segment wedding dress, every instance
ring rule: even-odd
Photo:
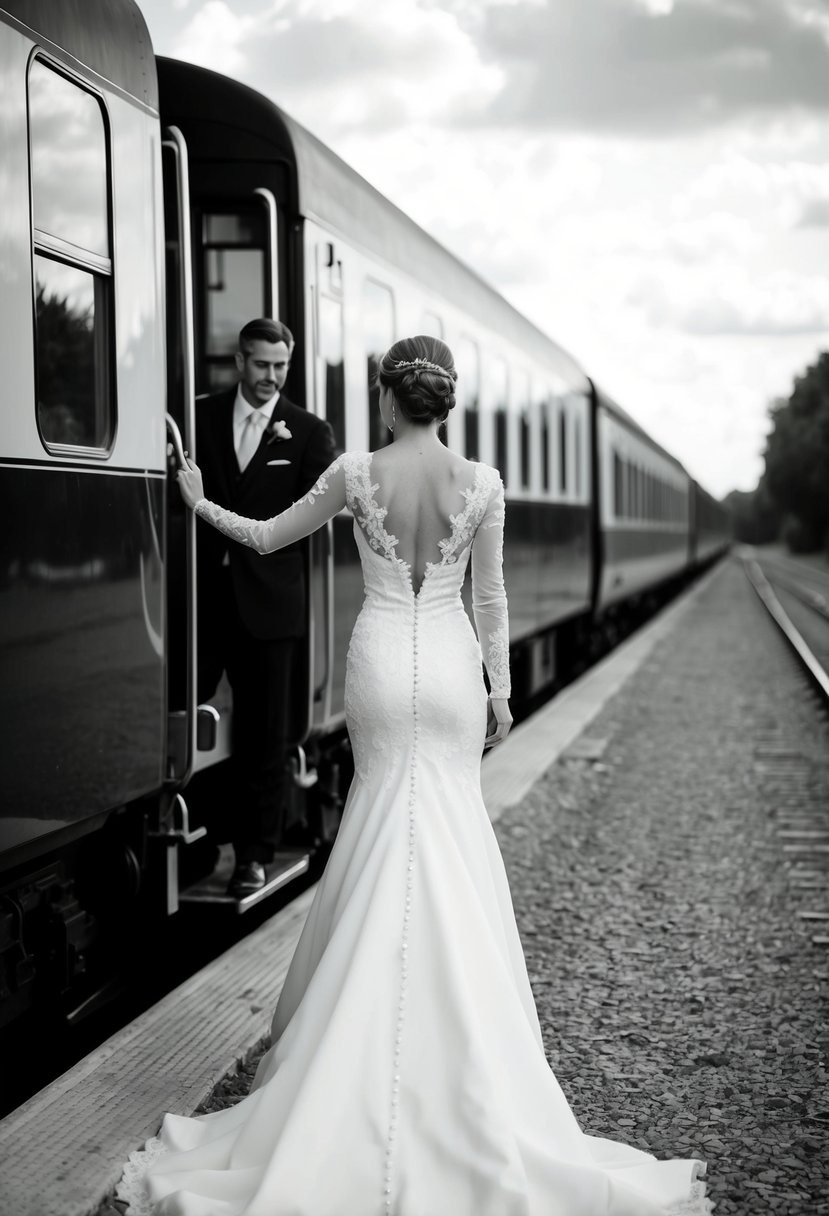
[[[118,1191],[135,1216],[504,1216],[699,1216],[710,1211],[697,1161],[657,1161],[642,1151],[582,1133],[547,1062],[500,854],[481,795],[480,762],[487,718],[482,651],[494,695],[509,695],[507,608],[502,576],[504,489],[494,468],[468,464],[469,485],[455,489],[457,506],[416,587],[414,563],[400,557],[368,453],[347,453],[336,460],[304,499],[270,522],[247,521],[202,499],[196,511],[230,537],[265,552],[306,535],[347,505],[352,513],[366,591],[347,657],[346,710],[356,769],[340,829],[275,1010],[272,1045],[260,1063],[250,1095],[233,1107],[195,1118],[166,1115],[160,1136],[130,1158]],[[470,553],[478,643],[460,596]]]

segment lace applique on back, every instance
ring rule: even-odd
[[[498,479],[497,473],[486,465],[477,464],[473,484],[460,492],[465,501],[465,506],[458,515],[450,516],[450,525],[451,529],[449,537],[439,542],[443,562],[447,564],[454,563],[471,543],[484,515],[492,490],[494,482]]]
[[[371,547],[393,562],[403,562],[396,554],[398,539],[387,532],[383,524],[388,510],[379,506],[373,497],[380,484],[371,484],[370,471],[372,454],[368,452],[349,453],[345,466],[346,496],[347,504],[363,531]]]
[[[375,495],[381,486],[371,480],[372,452],[350,453],[345,466],[346,496],[348,505],[371,548],[393,563],[409,581],[413,594],[418,594],[434,569],[457,562],[469,546],[484,515],[494,482],[498,477],[497,472],[482,464],[476,464],[473,484],[458,491],[464,501],[464,507],[458,514],[449,516],[450,534],[438,541],[437,547],[441,555],[440,560],[426,561],[422,583],[415,593],[411,565],[397,554],[399,540],[384,527],[388,510],[377,503]]]

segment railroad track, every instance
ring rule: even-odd
[[[803,665],[824,703],[829,704],[829,576],[806,570],[800,564],[777,557],[755,556],[751,549],[741,555],[746,573],[758,596]],[[800,610],[793,610],[796,604]]]
[[[793,887],[815,906],[802,907],[797,915],[805,925],[815,928],[812,944],[822,947],[829,946],[829,807],[811,794],[813,762],[803,756],[794,737],[783,746],[757,751],[757,762],[768,784],[779,791],[776,831]],[[739,555],[751,585],[797,657],[824,707],[829,707],[829,576],[783,557],[758,555],[749,550]]]

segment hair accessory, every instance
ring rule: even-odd
[[[429,370],[439,374],[450,375],[449,370],[424,358],[420,357],[412,360],[394,362],[394,368],[399,369]]]

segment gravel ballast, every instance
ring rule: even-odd
[[[829,725],[789,651],[735,563],[726,563],[673,632],[592,723],[588,731],[496,825],[550,1062],[585,1131],[625,1141],[660,1156],[701,1156],[709,1162],[709,1192],[720,1216],[818,1216],[829,1211],[829,1102],[825,1072],[829,946],[812,942],[829,930],[799,918],[799,912],[829,908],[827,856],[815,861],[784,853],[780,827],[826,814],[829,803]],[[236,1074],[224,1079],[202,1110],[231,1104],[247,1093],[263,1044]],[[112,1216],[123,1207],[110,1198],[97,1216]],[[811,886],[797,879],[801,868],[812,871]]]

